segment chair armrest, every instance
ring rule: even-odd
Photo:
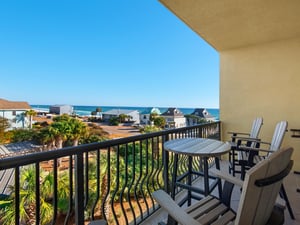
[[[244,135],[244,137],[247,136],[249,137],[251,135],[249,133],[237,132],[228,132],[228,134],[231,134],[231,138],[232,142],[235,142],[237,136]]]
[[[242,141],[248,141],[259,142],[262,140],[258,138],[256,138],[246,137],[236,136],[236,138],[239,142],[239,140]]]
[[[176,203],[165,191],[161,190],[158,190],[152,193],[152,195],[153,197],[160,206],[167,211],[170,216],[181,224],[198,225],[199,225],[199,222],[198,222],[186,213],[183,209],[179,207]]]
[[[217,169],[213,168],[209,169],[209,171],[217,177],[218,177],[227,181],[231,183],[240,187],[244,186],[243,185],[243,181],[242,180],[235,177],[227,173],[225,173]]]
[[[255,148],[244,146],[240,145],[242,146],[239,146],[239,149],[247,150],[251,151],[262,152],[271,153],[275,151],[259,148]]]
[[[271,145],[271,143],[269,142],[260,141],[262,140],[258,138],[239,138],[238,140],[252,141],[260,144]]]
[[[229,131],[228,134],[236,135],[240,134],[238,135],[248,135],[249,137],[250,133],[238,132],[233,132]]]

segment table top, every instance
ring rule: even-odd
[[[219,156],[226,153],[230,151],[231,147],[230,143],[228,142],[224,142],[212,139],[200,138],[179,138],[181,139],[176,139],[168,141],[164,143],[164,149],[168,151],[180,154],[182,154],[194,156],[199,156],[214,157]]]

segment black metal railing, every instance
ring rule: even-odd
[[[0,171],[3,175],[5,171],[14,169],[14,181],[9,190],[9,195],[1,195],[0,208],[0,224],[83,224],[87,221],[103,218],[110,224],[139,224],[151,215],[158,208],[151,196],[152,191],[162,188],[168,191],[172,172],[172,165],[173,155],[164,151],[163,145],[165,141],[177,138],[190,137],[199,137],[220,139],[220,121],[206,124],[163,131],[83,145],[44,152],[39,152],[20,156],[16,156],[0,159]],[[180,171],[186,170],[186,158],[181,158]],[[194,163],[194,167],[199,167],[199,163]]]

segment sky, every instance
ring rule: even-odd
[[[154,107],[219,108],[219,54],[199,36],[157,0],[34,0],[10,0],[0,2],[0,97],[12,101],[25,101],[32,105],[55,104],[114,106],[129,106]]]

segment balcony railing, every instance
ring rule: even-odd
[[[158,208],[151,196],[152,192],[160,187],[169,192],[172,169],[173,155],[164,151],[163,145],[165,141],[177,138],[188,137],[220,138],[220,122],[206,124],[163,131],[83,145],[44,152],[38,152],[20,156],[16,156],[0,159],[0,183],[4,182],[1,176],[5,171],[12,170],[13,184],[8,190],[9,195],[1,197],[1,209],[0,224],[10,223],[19,224],[84,224],[88,221],[103,218],[110,224],[140,224],[155,212]],[[180,170],[185,171],[187,158],[181,158]],[[194,167],[199,167],[199,163],[195,163]]]

